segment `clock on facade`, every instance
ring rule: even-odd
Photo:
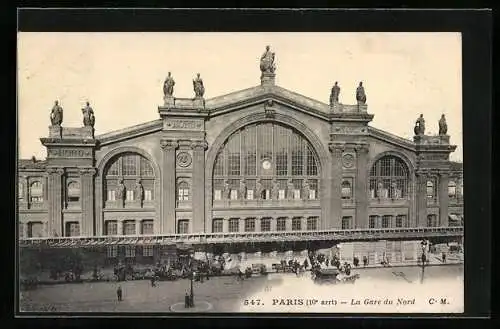
[[[271,169],[271,162],[268,160],[264,160],[262,163],[262,167],[264,170],[268,170]]]

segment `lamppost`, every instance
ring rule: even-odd
[[[195,279],[196,272],[194,271],[193,264],[194,256],[195,255],[191,254],[190,265],[190,303],[190,307],[194,307],[194,297],[193,286],[193,282]]]
[[[421,258],[422,264],[421,283],[425,282],[424,281],[424,275],[426,259],[426,252],[427,242],[426,240],[422,240],[421,243],[422,250],[422,254]]]

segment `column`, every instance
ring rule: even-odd
[[[341,158],[344,147],[344,143],[329,143],[329,149],[331,153],[331,161],[330,174],[328,179],[330,187],[330,194],[327,198],[330,207],[328,217],[322,219],[320,229],[341,228],[341,220],[342,208],[341,191],[342,169],[342,163]]]
[[[286,219],[285,230],[288,231],[292,231],[292,217],[287,217]]]
[[[449,174],[444,172],[439,174],[439,226],[449,226],[448,214],[449,200],[448,188],[449,178]]]
[[[64,169],[60,167],[47,167],[48,179],[48,188],[47,186],[48,196],[47,200],[48,208],[48,228],[47,236],[63,236],[62,211],[62,176],[64,172]]]
[[[205,222],[204,218],[205,210],[205,160],[205,151],[208,147],[207,143],[203,140],[197,140],[192,142],[191,147],[193,151],[193,166],[192,189],[193,228],[192,233],[200,233],[205,231]]]
[[[136,224],[135,222],[136,228],[136,235],[141,235],[142,227],[142,220],[136,220]]]
[[[426,188],[426,183],[427,179],[426,177],[426,173],[422,171],[416,172],[416,212],[417,216],[416,221],[416,227],[425,227],[427,224],[427,211]]]
[[[81,225],[80,229],[83,236],[94,236],[94,229],[94,176],[96,172],[96,168],[82,168],[79,170],[81,182],[80,196],[81,198],[82,216]]]
[[[19,208],[22,209],[27,209],[28,204],[29,200],[28,199],[29,195],[28,191],[29,191],[28,179],[27,176],[20,176],[19,179],[19,183],[17,184],[22,184],[23,188],[22,193],[22,201],[19,201]],[[16,191],[16,196],[18,192],[19,191]]]
[[[160,220],[160,233],[175,233],[175,195],[176,197],[175,188],[176,190],[175,181],[175,162],[176,150],[178,146],[177,142],[173,140],[161,140],[161,145],[163,152],[162,185],[162,202]]]
[[[227,218],[223,218],[223,232],[226,233],[229,231],[229,219]]]
[[[355,146],[357,162],[356,165],[357,166],[355,187],[356,206],[354,223],[352,224],[354,228],[368,228],[368,193],[367,189],[368,179],[367,174],[369,169],[368,166],[368,153],[369,149],[368,145],[364,144],[360,144]]]

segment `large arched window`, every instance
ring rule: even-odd
[[[128,152],[119,154],[110,160],[104,171],[104,185],[105,191],[104,196],[106,200],[106,207],[118,207],[129,204],[134,207],[148,206],[148,202],[154,201],[154,185],[155,175],[153,167],[149,160],[143,156],[137,153]],[[140,200],[134,200],[142,195],[143,202],[135,202]]]
[[[34,204],[43,202],[43,186],[41,182],[39,181],[35,181],[31,183],[29,193],[30,191],[30,203],[34,203]]]
[[[231,135],[218,152],[214,165],[213,178],[213,200],[245,200],[266,199],[274,200],[289,199],[318,199],[319,167],[319,162],[311,144],[295,129],[275,123],[260,123],[246,126]]]
[[[387,155],[377,160],[370,170],[370,193],[372,198],[377,198],[406,199],[408,193],[409,171],[405,163],[400,158],[391,155]]]

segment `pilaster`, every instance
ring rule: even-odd
[[[205,223],[204,219],[205,207],[205,150],[209,147],[205,140],[196,140],[191,143],[191,147],[193,151],[193,164],[192,191],[193,200],[192,198],[193,210],[193,233],[200,233],[205,231]]]
[[[341,220],[342,208],[341,191],[342,169],[342,161],[341,159],[344,148],[344,143],[331,142],[329,145],[329,149],[331,153],[331,159],[330,174],[328,178],[330,189],[330,194],[328,199],[329,205],[329,215],[321,220],[321,229],[326,229],[341,228]]]
[[[427,208],[426,191],[427,173],[424,171],[417,171],[416,174],[416,216],[417,214],[416,223],[416,227],[425,227],[427,224]]]
[[[28,190],[29,192],[28,180],[27,176],[24,175],[19,177],[19,184],[22,184],[23,188],[22,193],[22,201],[19,201],[19,205],[18,205],[20,209],[27,209],[28,205],[28,196],[29,198]],[[18,192],[17,190],[16,193]]]
[[[117,223],[117,235],[123,235],[124,231],[123,233],[123,222],[122,220],[118,220]]]
[[[62,210],[62,176],[64,173],[64,169],[61,167],[47,167],[48,179],[48,215],[47,236],[63,236]]]
[[[177,140],[166,139],[161,141],[161,145],[163,153],[162,188],[162,203],[160,221],[160,227],[161,233],[175,233],[176,226],[175,215],[175,199],[176,195],[175,190],[175,164],[176,150],[178,146]]]
[[[80,227],[81,235],[88,236],[93,236],[95,231],[94,208],[94,176],[96,172],[96,168],[89,167],[87,168],[80,168],[79,171],[81,179],[81,194],[82,216]]]
[[[448,189],[449,178],[449,174],[445,172],[441,172],[439,175],[439,225],[448,227],[449,223],[448,216],[449,198]]]
[[[367,144],[359,144],[355,146],[357,162],[356,165],[356,170],[355,197],[356,206],[354,223],[351,223],[351,226],[355,228],[368,228],[368,198],[367,183],[368,179],[367,175],[368,171],[368,156],[369,148]]]
[[[226,233],[229,231],[229,218],[223,218],[223,232]]]
[[[287,217],[286,219],[285,230],[288,231],[292,231],[292,217]]]

